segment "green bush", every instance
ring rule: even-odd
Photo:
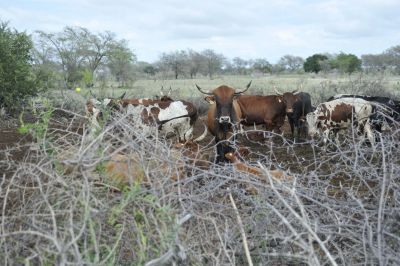
[[[320,54],[315,54],[307,58],[303,66],[305,72],[313,72],[317,73],[322,70],[320,63],[320,62],[328,59],[328,57],[324,55]]]
[[[29,96],[36,95],[39,89],[39,85],[32,70],[31,59],[31,52],[33,45],[29,36],[24,32],[21,33],[9,28],[8,23],[0,22],[0,108],[4,107],[8,111],[15,111],[21,104],[23,99]]]

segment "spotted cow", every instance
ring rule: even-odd
[[[311,137],[313,137],[317,134],[322,134],[324,145],[328,141],[330,132],[334,133],[338,143],[338,132],[352,128],[356,128],[357,134],[366,135],[370,143],[374,144],[374,135],[370,123],[370,117],[373,112],[373,106],[367,101],[357,98],[343,98],[319,104],[314,112],[309,113],[306,118],[308,126],[308,132]]]
[[[86,111],[87,115],[91,121],[93,127],[99,128],[99,120],[102,116],[102,110],[107,108],[113,112],[125,116],[136,125],[140,127],[145,135],[149,135],[154,131],[154,127],[158,128],[159,135],[167,137],[173,136],[177,136],[180,142],[192,140],[193,136],[193,127],[198,117],[196,108],[192,103],[185,101],[170,101],[162,100],[140,99],[135,99],[107,98],[101,102],[95,99],[90,99],[86,105]],[[201,139],[197,138],[193,141],[200,141]],[[201,136],[205,136],[204,132]]]

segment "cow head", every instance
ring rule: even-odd
[[[285,110],[287,114],[292,114],[293,112],[293,106],[295,102],[299,100],[299,96],[295,94],[298,91],[296,90],[295,90],[291,92],[286,92],[282,94],[275,88],[275,91],[278,96],[282,97],[282,99],[286,106],[286,110]]]
[[[235,117],[233,105],[233,100],[238,96],[244,92],[248,90],[251,85],[251,80],[243,91],[236,92],[233,88],[224,85],[215,89],[211,92],[205,92],[196,84],[197,89],[202,93],[208,95],[205,100],[211,104],[216,104],[216,115],[215,119],[217,120],[219,124],[225,125],[237,122],[238,117]]]
[[[99,119],[101,118],[102,114],[100,109],[101,103],[101,102],[94,98],[91,99],[90,99],[86,102],[85,109],[86,117],[93,117],[98,120]]]
[[[104,98],[103,100],[99,101],[92,92],[90,92],[93,98],[89,99],[86,104],[85,106],[86,116],[88,117],[92,117],[97,120],[101,119],[103,115],[102,110],[102,109],[106,108],[119,109],[120,103],[119,105],[120,102],[124,97],[126,93],[125,91],[120,97],[116,98]]]
[[[156,96],[156,99],[162,101],[173,101],[173,99],[171,97],[172,88],[170,86],[168,93],[166,94],[164,93],[164,89],[162,85],[160,92],[160,96]]]

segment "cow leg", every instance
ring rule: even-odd
[[[183,135],[184,140],[187,141],[192,139],[193,135],[193,127],[190,127]]]
[[[301,118],[298,118],[296,123],[295,124],[295,129],[297,129],[297,137],[299,141],[302,137],[303,136],[305,140],[306,136],[305,128],[305,124],[301,119],[303,118],[299,117]]]
[[[224,158],[222,157],[224,156],[223,153],[223,148],[222,143],[218,143],[216,147],[217,151],[215,162],[217,164],[218,164],[222,161],[223,161]]]
[[[226,157],[225,159],[225,154],[232,151],[232,149],[228,143],[229,142],[225,141],[220,142],[219,138],[218,141],[216,138],[216,149],[217,149],[215,161],[216,164],[223,162],[227,162],[229,161]]]
[[[283,135],[283,131],[282,133],[281,128],[283,125],[285,120],[285,116],[282,117],[277,119],[275,125],[275,127],[276,133],[281,134]]]
[[[295,139],[294,130],[295,132],[295,124],[293,118],[288,116],[288,120],[291,130],[291,132],[293,140]]]
[[[335,142],[337,147],[341,146],[340,145],[339,132],[335,132]]]
[[[324,130],[322,134],[323,138],[323,143],[326,148],[329,139],[329,135],[330,131],[328,130]]]
[[[371,145],[374,146],[375,142],[375,137],[370,124],[369,121],[367,121],[364,126],[364,131],[367,136],[368,140],[369,140]]]

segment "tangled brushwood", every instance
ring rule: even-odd
[[[159,138],[155,129],[153,138],[121,116],[104,125],[102,130],[89,133],[76,127],[76,122],[82,119],[77,115],[61,126],[54,119],[35,142],[1,151],[0,167],[2,171],[0,191],[0,260],[6,265],[24,264],[77,265],[246,265],[349,265],[360,264],[400,265],[400,259],[400,134],[398,124],[391,132],[377,135],[378,140],[373,146],[355,137],[342,140],[340,144],[333,143],[326,149],[320,147],[318,142],[295,144],[278,135],[267,134],[266,140],[256,143],[239,134],[237,141],[251,148],[226,155],[231,162],[219,165],[213,163],[215,154],[213,143],[191,143],[176,145],[173,140]],[[26,149],[27,153],[23,160],[13,160],[11,156],[15,149]]]

